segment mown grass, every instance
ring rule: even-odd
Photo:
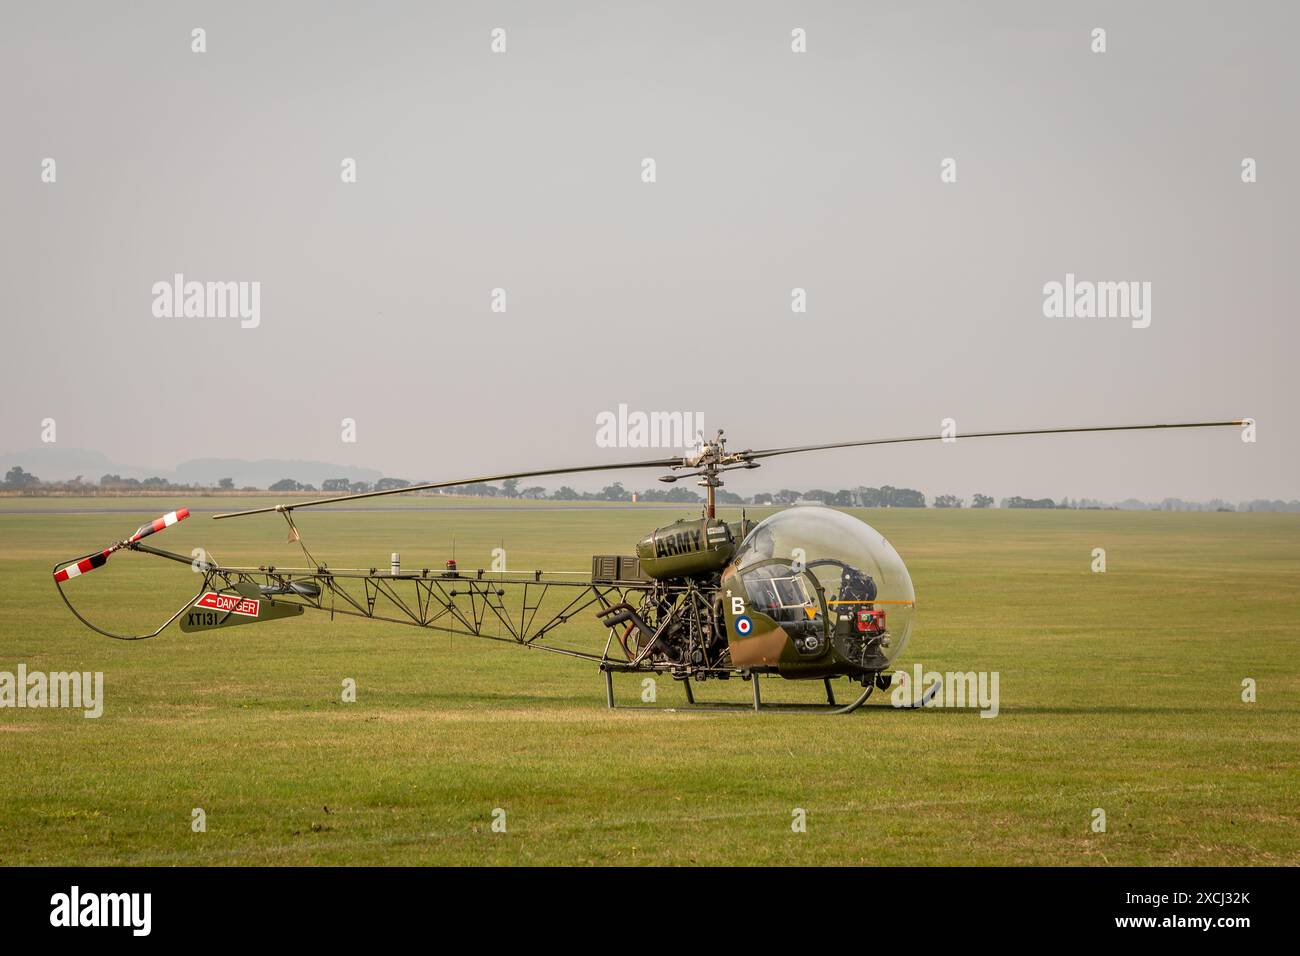
[[[1300,654],[1300,515],[878,510],[858,513],[894,541],[911,568],[918,595],[918,626],[901,666],[1000,672],[1001,714],[991,720],[969,710],[898,711],[878,703],[850,716],[605,710],[600,676],[589,666],[554,656],[392,625],[309,614],[288,622],[185,636],[174,628],[148,643],[114,643],[77,626],[48,578],[52,564],[116,539],[178,502],[115,500],[119,513],[58,514],[106,508],[105,500],[0,500],[0,670],[104,671],[106,706],[98,721],[69,710],[0,710],[0,864],[670,863],[675,864],[1292,864],[1300,863]],[[440,566],[454,543],[462,568],[489,564],[491,549],[504,543],[512,568],[588,569],[592,552],[627,552],[639,535],[674,516],[660,510],[476,510],[452,502],[438,511],[406,505],[378,513],[306,513],[299,522],[312,553],[336,566],[384,566],[395,549],[407,567]],[[128,625],[157,615],[195,585],[188,570],[130,554],[72,585],[98,610]],[[298,563],[278,517],[214,522],[199,514],[151,541],[184,554],[202,544],[225,563]],[[604,634],[592,619],[573,623],[565,642],[600,649]],[[768,680],[766,697],[814,701],[820,688]],[[745,701],[749,685],[706,684],[700,697]],[[661,680],[659,704],[682,704],[681,688]],[[636,703],[641,686],[626,677],[618,686],[622,701]],[[1089,572],[1095,547],[1107,549],[1107,574]],[[1258,702],[1242,703],[1242,679],[1258,681]],[[357,703],[340,701],[344,678],[357,681]],[[793,808],[807,811],[807,833],[791,831]],[[191,832],[192,809],[206,811],[207,833]],[[507,832],[492,832],[493,808],[506,810]],[[1107,813],[1106,833],[1091,832],[1094,807]]]

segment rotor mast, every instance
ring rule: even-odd
[[[715,498],[715,489],[723,483],[716,476],[716,466],[706,471],[698,483],[706,488],[706,498],[705,515],[708,520],[716,517]]]

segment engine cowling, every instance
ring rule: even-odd
[[[650,533],[637,544],[636,551],[642,571],[656,580],[665,580],[716,574],[728,565],[736,551],[737,540],[730,526],[721,519],[696,518],[680,520]]]

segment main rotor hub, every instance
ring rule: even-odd
[[[702,441],[696,454],[682,458],[682,464],[673,468],[700,468],[702,473],[713,475],[723,467],[749,462],[748,451],[735,453],[727,453],[725,433],[720,429],[714,439]]]
[[[752,459],[750,450],[734,453],[727,453],[725,433],[720,429],[714,439],[701,441],[695,454],[683,457],[680,463],[670,466],[672,471],[689,468],[696,470],[683,475],[672,474],[660,477],[661,481],[672,483],[683,477],[699,477],[697,484],[706,488],[707,493],[705,511],[706,517],[711,518],[715,515],[715,489],[723,485],[723,481],[718,477],[720,472],[740,468],[756,468],[760,464]]]

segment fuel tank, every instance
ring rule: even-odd
[[[680,520],[650,533],[637,544],[636,551],[642,571],[654,579],[662,580],[719,573],[730,561],[736,550],[737,540],[728,524],[721,519],[696,518]]]

